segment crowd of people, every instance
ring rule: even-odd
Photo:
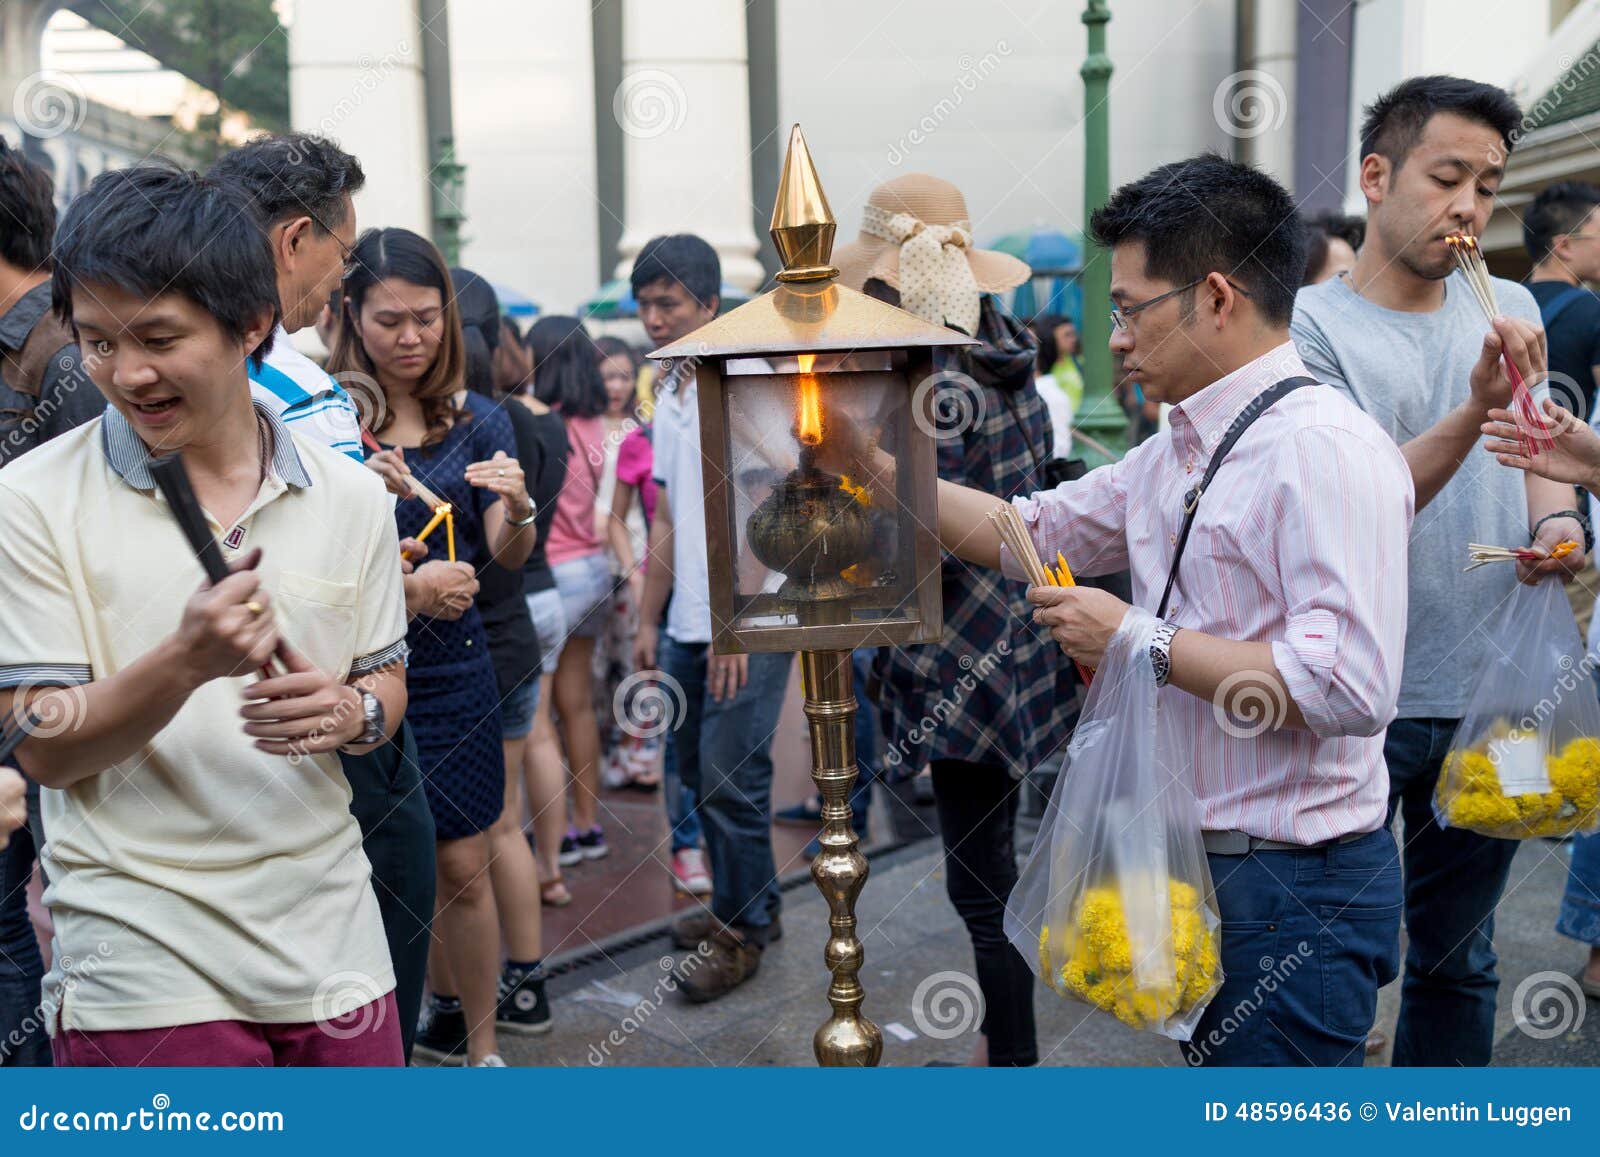
[[[542,909],[573,903],[572,867],[608,856],[603,790],[660,793],[674,887],[700,901],[672,924],[686,999],[711,1002],[751,982],[783,926],[772,835],[772,739],[789,686],[790,655],[717,653],[713,643],[695,372],[682,362],[648,370],[639,350],[572,317],[541,317],[524,334],[484,279],[401,227],[357,228],[361,163],[329,140],[298,133],[262,137],[223,156],[204,177],[157,161],[102,174],[57,217],[49,177],[18,151],[0,147],[0,699],[23,740],[0,777],[0,1065],[502,1065],[500,1038],[550,1030]],[[940,643],[856,652],[860,833],[877,778],[925,773],[936,806],[949,898],[966,926],[985,1008],[973,1064],[1037,1064],[1033,971],[1005,934],[1023,777],[1061,757],[1082,697],[1072,658],[1093,669],[1128,616],[1160,615],[1150,659],[1185,744],[1221,918],[1223,985],[1194,1034],[1205,1039],[1288,943],[1316,942],[1315,961],[1283,978],[1270,1014],[1247,1019],[1195,1063],[1358,1064],[1373,1047],[1377,989],[1404,972],[1395,1064],[1487,1064],[1497,991],[1492,921],[1518,844],[1438,824],[1430,801],[1492,622],[1515,582],[1592,575],[1590,520],[1573,486],[1600,493],[1600,437],[1551,409],[1555,450],[1523,458],[1507,413],[1513,378],[1572,382],[1561,402],[1588,414],[1600,359],[1600,188],[1567,182],[1544,191],[1525,214],[1530,283],[1496,282],[1500,314],[1487,329],[1443,238],[1483,232],[1521,114],[1503,90],[1448,76],[1408,80],[1366,110],[1358,166],[1366,216],[1304,219],[1270,176],[1210,154],[1172,163],[1118,190],[1090,223],[1111,258],[1112,349],[1136,443],[1121,460],[1084,474],[1072,461],[1073,420],[1085,397],[1075,321],[1052,313],[1019,322],[999,297],[1030,276],[1023,262],[969,245],[971,212],[955,184],[914,173],[872,191],[859,237],[834,254],[841,284],[977,338],[935,358],[982,395],[979,422],[937,443],[944,635]],[[718,315],[722,270],[710,243],[679,233],[642,246],[630,282],[651,349],[685,337]],[[1581,982],[1600,997],[1600,837],[1578,838],[1559,931],[1595,947]],[[177,452],[229,573],[205,582],[151,468]],[[988,515],[1013,503],[1045,559],[1064,552],[1083,585],[1031,589]],[[665,737],[636,735],[612,708],[621,685],[656,675],[683,692]],[[1281,727],[1241,738],[1212,705],[1247,673],[1286,704]],[[1465,542],[1531,543],[1533,557],[1488,578],[1459,571]],[[892,503],[893,461],[855,445],[849,470]],[[25,897],[37,871],[53,927],[48,975]],[[1193,536],[1182,522],[1202,474],[1206,499]],[[315,327],[324,364],[297,350],[294,334]],[[974,666],[987,674],[951,708],[948,693]],[[815,798],[778,816],[816,823]]]

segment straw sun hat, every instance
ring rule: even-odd
[[[1028,264],[1005,253],[973,248],[969,213],[963,194],[955,185],[927,174],[907,174],[877,186],[868,199],[858,240],[838,248],[831,259],[840,270],[839,283],[860,291],[868,279],[877,278],[900,292],[902,307],[935,324],[953,324],[972,336],[978,327],[981,295],[1013,289],[1032,276]]]

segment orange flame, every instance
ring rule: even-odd
[[[815,446],[822,442],[822,419],[819,388],[816,378],[811,372],[816,359],[815,354],[802,354],[796,357],[801,375],[797,415],[798,437],[801,444]]]

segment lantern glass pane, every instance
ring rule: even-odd
[[[850,477],[839,446],[873,444],[897,457],[905,451],[913,431],[906,378],[889,370],[824,372],[820,357],[809,372],[730,376],[724,379],[731,489],[729,534],[736,574],[711,577],[713,582],[733,580],[735,629],[917,622],[914,523],[907,495],[869,497],[862,479]],[[911,486],[910,470],[897,463],[901,489]]]

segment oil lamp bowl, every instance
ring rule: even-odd
[[[790,473],[752,513],[746,526],[751,553],[766,566],[786,577],[777,594],[781,600],[798,604],[837,601],[861,593],[840,573],[867,557],[872,545],[872,529],[869,517],[851,494],[841,489],[838,478],[805,467]]]

